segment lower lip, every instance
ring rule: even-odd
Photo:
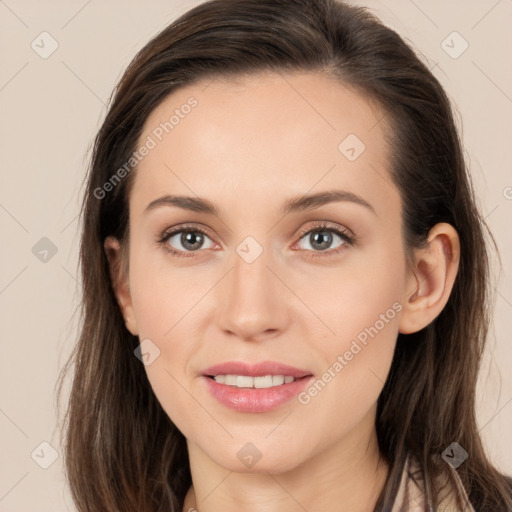
[[[250,412],[254,413],[267,412],[277,408],[290,400],[299,394],[306,386],[313,376],[309,376],[301,378],[289,383],[269,388],[240,388],[219,383],[207,376],[202,376],[211,394],[222,404],[232,409],[242,412]]]

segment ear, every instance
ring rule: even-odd
[[[129,288],[129,283],[124,251],[119,241],[114,236],[110,236],[105,239],[104,246],[108,261],[112,285],[127,328],[133,335],[138,335],[138,331]]]
[[[458,270],[460,254],[460,244],[457,232],[449,223],[438,223],[429,231],[426,247],[414,251],[414,264],[408,271],[406,283],[405,295],[402,302],[403,308],[399,323],[399,332],[405,334],[417,332],[428,325],[441,313],[449,298]]]

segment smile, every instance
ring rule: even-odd
[[[241,412],[260,413],[272,411],[295,398],[307,385],[313,378],[313,372],[273,361],[265,361],[251,364],[239,361],[230,361],[215,365],[202,371],[200,377],[205,384],[210,396],[223,406]]]
[[[269,388],[293,382],[296,379],[292,376],[284,375],[275,375],[255,376],[255,377],[244,375],[218,375],[211,377],[218,383],[236,387],[239,388],[256,388],[260,389],[265,388]]]

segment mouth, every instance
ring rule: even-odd
[[[311,371],[294,367],[289,365],[273,361],[264,361],[252,364],[239,361],[231,361],[212,366],[202,371],[202,375],[215,379],[217,382],[228,385],[240,387],[246,387],[265,388],[290,383],[297,379],[312,375]]]
[[[218,383],[238,388],[246,388],[265,389],[291,383],[299,379],[289,375],[274,375],[254,376],[226,374],[222,374],[218,375],[208,375],[206,376],[214,380]]]
[[[267,361],[251,365],[240,362],[230,362],[213,366],[203,371],[201,375],[211,395],[226,407],[242,412],[268,412],[296,397],[313,377],[313,372],[275,362]]]

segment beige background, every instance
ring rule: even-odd
[[[75,510],[63,479],[61,449],[58,438],[54,388],[58,372],[74,344],[77,320],[72,318],[77,302],[78,199],[91,141],[103,118],[110,92],[131,58],[154,35],[178,15],[200,2],[194,1],[56,1],[0,0],[1,63],[0,68],[0,137],[1,159],[0,222],[2,231],[0,285],[2,356],[0,363],[0,511],[13,512]],[[497,288],[494,328],[481,375],[477,416],[483,437],[494,462],[502,471],[512,474],[512,290],[511,239],[512,187],[512,59],[511,0],[391,1],[360,0],[357,4],[366,5],[414,45],[457,104],[464,142],[482,209],[497,239],[503,259],[503,272]],[[470,46],[455,60],[442,48],[443,41],[456,30]],[[30,47],[33,40],[42,49],[39,34],[45,30],[58,42],[58,49],[45,60]],[[58,251],[43,263],[31,250],[43,236],[51,240]],[[452,53],[461,51],[463,40],[456,35],[446,39]],[[36,463],[51,463],[52,447],[58,458],[45,470]],[[45,49],[50,48],[50,39],[45,39]]]

